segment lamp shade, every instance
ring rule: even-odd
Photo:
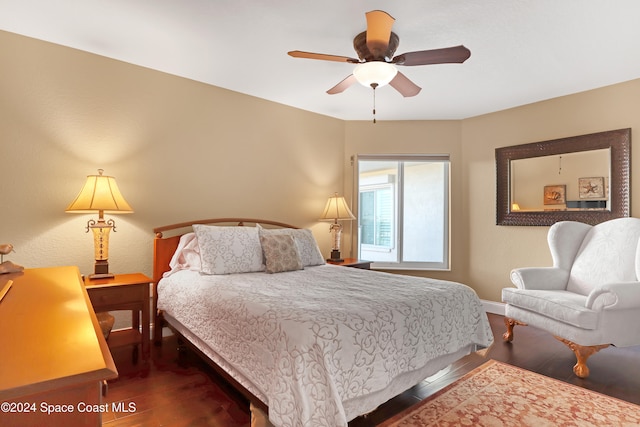
[[[355,67],[353,74],[357,81],[364,86],[369,87],[373,84],[377,84],[378,88],[388,84],[397,75],[397,70],[395,66],[389,63],[381,61],[371,61],[369,62],[361,63]]]
[[[343,196],[339,196],[336,192],[335,195],[330,197],[328,201],[320,218],[320,220],[351,220],[355,219],[355,217],[350,210]]]
[[[103,176],[103,170],[99,168],[98,175],[89,175],[86,180],[80,192],[65,211],[70,212],[86,213],[96,211],[102,211],[110,213],[132,213],[133,211],[122,195],[113,176]]]

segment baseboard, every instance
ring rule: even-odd
[[[483,304],[485,311],[485,312],[504,316],[505,312],[505,304],[500,302],[481,300]]]

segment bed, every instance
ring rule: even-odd
[[[339,266],[325,263],[311,232],[283,223],[256,219],[225,218],[182,223],[154,229],[154,285],[155,325],[167,324],[250,400],[253,412],[268,413],[269,420],[275,427],[346,427],[349,421],[368,412],[467,354],[490,345],[494,339],[487,317],[475,292],[463,284]],[[161,327],[155,327],[154,340],[160,342]]]

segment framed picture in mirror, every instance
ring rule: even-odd
[[[585,178],[580,178],[578,183],[579,193],[579,199],[601,199],[605,197],[605,182],[604,177],[589,177]]]
[[[544,205],[562,205],[566,203],[566,185],[549,185],[544,187],[544,197],[543,201]]]

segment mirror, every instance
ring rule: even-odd
[[[610,210],[609,196],[610,158],[610,149],[602,149],[513,160],[510,163],[510,205],[512,210],[529,211],[548,211],[589,209]]]
[[[497,225],[515,225],[538,226],[551,225],[557,221],[570,220],[594,224],[620,217],[628,217],[630,213],[630,163],[631,129],[616,130],[496,149],[497,195]]]

